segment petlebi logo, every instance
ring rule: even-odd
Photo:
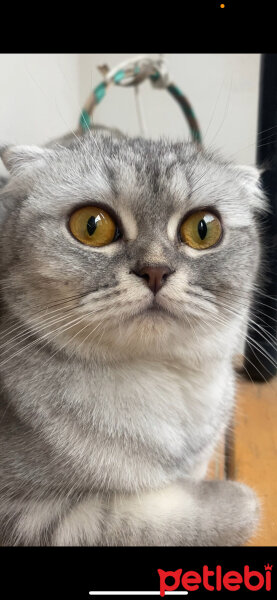
[[[170,592],[176,592],[176,590],[184,590],[188,592],[204,589],[208,591],[237,591],[244,588],[250,591],[257,591],[263,589],[266,591],[271,591],[271,578],[273,565],[268,564],[264,565],[263,572],[251,569],[249,565],[245,565],[242,572],[231,570],[223,573],[222,565],[217,565],[215,570],[210,570],[208,566],[204,565],[201,571],[189,571],[183,572],[181,568],[174,571],[166,571],[158,569],[160,581],[160,596],[167,594],[170,596]]]
[[[249,565],[245,565],[241,572],[235,570],[225,571],[221,565],[217,565],[215,570],[211,570],[208,565],[204,565],[201,570],[195,571],[194,570],[186,571],[179,569],[172,571],[157,570],[160,582],[159,591],[117,591],[89,591],[89,596],[115,596],[119,597],[130,596],[158,596],[162,597],[166,596],[180,596],[187,595],[191,592],[204,589],[208,591],[236,591],[246,589],[249,591],[258,591],[262,589],[271,592],[272,574],[273,564],[266,563],[261,571],[253,570]]]

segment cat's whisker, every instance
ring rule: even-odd
[[[200,309],[204,307],[209,313],[213,314],[214,312],[218,312],[216,304],[213,301],[212,303],[210,298],[205,298],[204,296],[196,294],[191,294],[190,290],[185,289],[185,297],[189,298],[190,303],[193,297],[194,304],[200,308]]]
[[[264,357],[276,368],[277,364],[272,358],[268,352],[253,338],[248,334],[244,337],[248,340],[249,344],[257,348]],[[257,329],[255,321],[251,319],[252,325],[254,330],[258,332],[265,340],[265,341],[275,349],[276,349],[276,340],[270,334],[268,335],[266,336]],[[223,304],[222,302],[216,303],[219,307],[223,305],[234,317],[240,317],[239,313],[231,309],[229,305]],[[218,316],[216,317],[212,316],[211,318],[215,320],[219,323],[226,324],[226,321]],[[209,302],[210,301],[216,302],[215,301],[208,298]],[[271,342],[273,338],[274,343]],[[261,361],[258,362],[262,364]]]
[[[85,152],[93,162],[96,168],[96,170],[100,175],[106,182],[109,187],[110,183],[106,175],[101,168],[98,162],[88,150],[85,144],[82,140],[82,136],[78,136],[75,131],[71,128],[69,124],[64,117],[64,113],[60,110],[57,104],[56,105],[57,109],[62,120],[66,127],[77,141],[80,146]],[[39,84],[27,67],[26,68],[30,77],[38,88],[49,101],[48,96],[43,88]],[[61,145],[62,150],[70,152],[66,147]],[[99,153],[101,149],[97,146]],[[58,143],[55,144],[58,145]]]
[[[241,356],[245,359],[244,362],[243,367],[246,372],[250,378],[252,382],[253,383],[254,383],[252,378],[251,378],[247,369],[245,365],[245,362],[249,363],[254,369],[261,377],[264,382],[271,386],[273,390],[272,382],[267,380],[266,379],[265,377],[258,368],[257,365],[252,362],[248,356],[241,352]],[[267,371],[271,377],[272,375],[258,357],[256,355],[256,358],[261,365],[263,369]],[[249,345],[251,345],[250,343],[249,341]]]
[[[31,325],[41,321],[44,315],[42,313],[41,315],[27,321],[15,327],[13,325],[7,329],[3,331],[3,334],[2,339],[6,337],[8,337],[16,331],[21,330],[25,331],[27,327]],[[50,320],[57,317],[57,313],[63,311],[64,313],[68,311],[71,311],[77,308],[78,308],[79,304],[77,304],[77,305],[68,309],[68,308],[61,307],[61,308],[53,310],[47,313],[47,318],[43,320],[46,322],[48,318]],[[14,322],[18,322],[18,317],[14,317]],[[19,332],[18,336],[22,335]],[[45,311],[38,311],[43,313]],[[1,344],[0,349],[2,346]],[[34,313],[37,314],[39,313]],[[52,316],[55,315],[54,317]]]
[[[270,295],[266,293],[262,290],[261,290],[259,286],[255,284],[253,284],[253,288],[252,289],[257,293],[261,295],[270,299],[272,299],[276,301],[277,303],[277,297],[275,296]]]
[[[236,152],[231,155],[231,159],[234,160],[235,160],[238,152],[244,152],[244,151],[254,147],[257,150],[259,148],[267,146],[272,145],[273,142],[272,141],[264,143],[257,144],[257,141],[254,141],[254,142],[248,145],[238,149]]]
[[[260,371],[256,365],[247,357],[242,353],[241,354],[244,358],[247,361],[252,365],[257,372],[262,378],[265,382],[266,384],[267,382],[267,381],[264,376]],[[217,323],[223,325],[221,324],[226,325],[226,321],[217,317],[215,319],[214,314],[211,318]],[[264,364],[263,366],[261,362],[259,359],[260,364],[264,367]]]
[[[41,331],[46,330],[58,322],[66,320],[70,317],[67,314],[66,316],[48,320],[44,321],[41,327],[35,327],[29,330],[31,332],[25,336],[27,329],[21,334],[19,334],[17,343],[9,347],[9,342],[15,341],[16,338],[13,338],[1,346],[2,347],[6,345],[8,346],[4,353],[10,352],[10,350],[27,339],[34,337],[34,335],[38,335]],[[109,312],[111,312],[111,318],[113,315],[113,311],[117,303],[113,303],[113,306],[96,308],[83,315],[77,317],[69,322],[74,324],[79,319],[84,319],[90,316],[95,316],[100,313],[105,313],[105,319],[108,320],[109,316]],[[46,333],[46,334],[23,348],[29,348],[38,341],[42,340],[46,338],[54,332],[58,331],[58,335],[63,332],[67,330],[67,322],[59,328]],[[68,312],[76,311],[76,307],[71,308],[73,309],[68,309]],[[14,353],[10,358],[12,358],[18,354]],[[0,366],[6,362],[7,361],[1,361]],[[138,302],[134,302],[135,307]],[[104,300],[107,298],[105,296]],[[23,339],[20,337],[23,336]],[[124,319],[124,315],[122,318]]]
[[[108,164],[106,162],[108,158],[101,149],[94,136],[93,135],[93,131],[91,127],[87,127],[86,132],[89,136],[91,140],[96,146],[99,153],[103,161],[107,168],[109,168]],[[84,144],[82,144],[82,135],[76,135],[76,132],[72,130],[69,123],[65,122],[64,115],[64,113],[60,111],[59,106],[56,104],[59,113],[66,125],[68,130],[70,131],[74,138],[79,140],[82,147],[84,150]],[[82,115],[83,107],[79,102],[75,102],[78,109],[78,113]],[[61,71],[62,75],[65,81],[66,81],[64,74],[61,69]]]
[[[242,367],[245,371],[249,379],[253,385],[255,385],[255,381],[254,383],[252,376],[251,378],[251,375],[248,370],[245,364],[245,360],[242,366]]]
[[[273,125],[275,126],[272,126],[263,130],[257,132],[257,136],[259,136],[268,131],[275,129],[277,129],[277,125]]]
[[[33,313],[33,315],[39,315],[44,312],[48,311],[48,309],[54,307],[58,306],[62,306],[62,308],[58,309],[56,309],[56,313],[59,310],[63,310],[63,305],[67,304],[72,301],[78,299],[82,298],[83,294],[80,294],[69,297],[62,301],[56,301],[46,305],[46,306],[41,303],[37,305],[28,305],[28,308],[32,308],[31,309],[39,307],[41,309]],[[9,330],[4,330],[7,331]]]
[[[268,141],[270,140],[275,141],[277,136],[277,132],[270,132],[272,133],[267,133],[267,134],[262,136],[259,141],[263,142]],[[261,137],[261,134],[260,135]]]
[[[256,326],[264,335],[261,336],[267,341],[272,341],[272,343],[277,345],[276,334],[274,335],[272,334],[263,327],[262,326],[262,325],[250,317],[248,318],[248,322]]]
[[[53,315],[55,313],[61,312],[65,310],[64,305],[76,299],[81,300],[85,297],[85,298],[94,292],[89,291],[84,293],[69,297],[69,299],[62,301],[56,302],[49,304],[45,307],[40,310],[32,314],[35,315],[40,315],[28,321],[28,323],[35,323],[41,319],[41,313],[48,311],[47,316]],[[2,339],[19,329],[24,328],[25,330],[26,324],[21,324],[13,328],[13,324],[2,332]],[[101,297],[94,299],[94,301],[106,299],[106,291]],[[53,306],[60,306],[60,308],[49,311],[48,309]],[[70,311],[77,307],[83,305],[80,303],[75,306],[69,309]],[[17,317],[15,317],[14,320],[17,321]],[[95,290],[96,293],[100,290]]]
[[[0,347],[1,348],[8,345],[7,352],[16,345],[9,347],[10,342],[17,340],[20,342],[25,341],[26,338],[32,337],[52,325],[64,320],[68,319],[70,315],[68,313],[71,313],[75,311],[79,308],[79,305],[66,310],[64,310],[67,314],[57,318],[52,316],[48,316],[47,319],[43,319],[41,326],[34,325],[32,329],[31,322],[26,323],[23,327],[24,327],[24,332],[20,333],[13,337],[3,344]],[[104,311],[108,312],[106,307],[100,308],[93,308],[93,314],[101,313]],[[30,332],[25,338],[26,331]]]
[[[12,359],[17,356],[23,352],[27,349],[31,348],[36,345],[37,345],[44,339],[48,337],[52,333],[56,332],[57,330],[56,328],[53,332],[49,332],[45,335],[35,340],[29,344],[28,344],[16,352],[14,353],[5,360],[0,362],[0,367],[4,365]],[[66,329],[65,325],[58,327],[58,335],[62,332],[66,331]],[[79,317],[74,319],[73,320],[72,325],[70,325],[70,327],[74,325],[77,321],[78,322],[86,317]],[[49,343],[49,339],[47,343]]]
[[[59,352],[60,352],[70,344],[71,344],[74,339],[82,333],[85,329],[91,325],[91,323],[87,323],[82,329],[78,330],[76,334],[71,337],[70,338],[67,342],[56,350],[50,357],[46,362],[47,365],[51,359],[52,360],[55,355]],[[96,325],[96,327],[89,333],[93,333],[94,332],[102,325],[103,321],[101,322]],[[83,321],[88,316],[82,318],[81,321]]]
[[[249,316],[249,321],[250,321],[252,325],[252,329],[257,332],[260,336],[264,338],[267,343],[275,350],[277,348],[277,344],[276,337],[272,336],[273,335],[267,332],[255,321],[251,318]],[[221,307],[228,311],[228,312],[236,317],[240,317],[240,314],[236,311],[228,304],[221,302],[216,302],[216,300],[211,301],[216,304],[217,304],[218,307]]]
[[[230,81],[229,90],[226,103],[224,112],[223,117],[219,126],[215,134],[210,142],[208,144],[210,149],[211,147],[212,149],[212,145],[216,139],[220,132],[222,128],[226,118],[227,117],[230,104],[231,95],[233,83],[233,75],[232,73]]]
[[[245,296],[245,300],[248,300],[245,305],[240,299],[242,294],[236,294],[229,292],[228,296],[238,298],[235,303],[250,311],[251,308],[251,313],[258,316],[260,320],[266,324],[272,331],[276,332],[276,327],[270,326],[265,319],[263,319],[260,315],[264,316],[271,321],[275,323],[277,322],[275,318],[261,310],[255,305],[254,306],[249,302],[249,297]],[[216,297],[222,298],[226,300],[226,294],[224,292],[220,292],[216,290],[212,297],[206,296],[206,299],[202,292],[202,294],[198,294],[194,291],[189,291],[194,295],[196,295],[203,299],[205,299],[213,303],[216,301]],[[271,306],[258,301],[256,302],[269,308],[273,308]],[[209,287],[208,291],[213,288]],[[184,290],[187,292],[187,289]]]
[[[185,315],[187,321],[190,325],[191,326],[195,336],[196,341],[198,345],[198,347],[201,347],[200,341],[198,336],[197,335],[196,330],[193,325],[191,321],[190,322],[187,315]]]
[[[229,304],[224,303],[220,301],[217,306],[221,306],[224,308],[229,312],[235,316],[239,316],[239,313],[232,308]],[[265,338],[270,344],[273,348],[277,347],[277,344],[276,337],[272,336],[273,335],[267,332],[267,338]],[[260,326],[258,330],[257,327],[260,325],[255,321],[249,317],[249,321],[252,323],[252,327],[255,331],[261,335],[262,335],[259,331],[259,329],[263,329]],[[270,337],[274,342],[274,344],[270,342]]]
[[[3,344],[1,344],[0,348],[8,347],[2,352],[8,352],[19,343],[23,342],[27,339],[33,337],[42,331],[62,321],[69,319],[70,315],[67,314],[58,318],[53,317],[43,320],[43,324],[41,326],[31,327],[26,324],[23,332],[14,336],[7,341]],[[65,312],[70,313],[76,309],[74,308],[68,310]],[[12,343],[16,341],[17,339],[17,343],[10,345]]]
[[[276,342],[276,334],[277,336],[276,324],[274,327],[268,324],[268,322],[260,316],[261,314],[260,312],[254,311],[249,311],[251,315],[256,316],[257,320],[253,319],[249,314],[247,318],[248,322],[248,323],[252,323],[254,324],[267,334],[272,340],[272,341]],[[265,326],[264,328],[261,324],[262,322]],[[273,333],[269,332],[271,330]],[[261,313],[264,314],[266,313]]]
[[[243,292],[244,291],[240,291],[236,292],[231,287],[228,291],[228,295],[242,299],[246,299],[249,303],[249,292],[255,293],[256,292],[255,288],[250,289],[245,291],[246,293],[244,297]],[[266,303],[263,302],[255,298],[255,302],[260,305],[270,309],[273,310],[277,310],[277,306],[275,307]],[[207,290],[208,291],[212,290],[217,294],[225,295],[224,291],[217,290],[217,288],[209,286],[209,288],[202,288]],[[267,296],[271,299],[275,300],[277,304],[277,297]],[[262,295],[265,296],[265,294]],[[227,296],[227,291],[226,294]]]
[[[248,341],[249,345],[255,348],[259,350],[259,351],[268,361],[272,363],[275,368],[277,367],[277,364],[272,358],[252,337],[247,334],[246,333],[245,339]],[[249,362],[257,371],[263,378],[266,381],[262,374],[253,362],[247,357],[243,354],[242,355],[244,356],[245,360]],[[219,317],[214,318],[214,315],[212,318],[217,321],[217,322],[222,324],[226,324],[226,320]],[[265,366],[257,356],[255,355],[258,361],[269,374],[271,375],[271,374]]]
[[[110,182],[106,174],[101,168],[100,164],[86,147],[85,143],[82,142],[82,135],[76,135],[75,130],[74,132],[70,126],[69,129],[75,139],[76,139],[80,146],[87,154],[92,161],[96,168],[96,172],[100,175],[101,178],[105,180],[106,184],[110,187]],[[91,132],[91,128],[88,128],[88,133],[91,139],[96,146],[103,161],[107,169],[108,167],[107,162],[105,157]],[[60,114],[68,128],[68,126],[63,117],[62,112]],[[61,146],[63,149],[65,147]],[[81,108],[80,111],[81,113]]]
[[[260,322],[265,324],[267,328],[268,329],[272,330],[273,334],[272,334],[276,339],[276,325],[277,319],[274,318],[269,315],[263,311],[259,310],[258,308],[252,307],[250,303],[244,304],[242,303],[237,300],[235,304],[237,306],[241,307],[254,316],[258,317],[257,318]],[[222,296],[218,293],[218,297],[220,300],[222,299],[226,300],[226,295]],[[274,323],[275,323],[275,326],[271,325],[268,323],[268,319]],[[265,320],[261,315],[265,316],[266,318]],[[248,316],[248,320],[252,317]],[[234,308],[234,305],[232,305],[232,308]]]
[[[204,133],[203,134],[203,142],[206,141],[207,135],[212,122],[216,113],[216,109],[223,89],[224,83],[224,79],[223,79],[218,93],[216,99],[211,116],[209,120],[208,125]]]
[[[71,358],[74,354],[79,352],[80,348],[96,330],[98,327],[98,325],[92,329],[89,333],[72,352],[70,355]],[[100,336],[98,344],[95,345],[98,346],[99,346],[100,343],[104,333],[105,329],[103,327],[103,330],[101,336]],[[99,326],[103,325],[105,321],[106,320],[101,320],[103,321],[99,323]],[[90,325],[89,323],[87,326],[82,329],[79,333],[81,333],[86,327]],[[70,343],[71,341],[74,338],[71,338]],[[94,348],[94,352],[95,350],[97,348]]]
[[[246,336],[247,343],[248,342],[250,347],[254,348],[259,351],[260,354],[265,357],[267,361],[274,366],[275,370],[277,367],[277,362],[272,359],[272,358],[266,350],[264,350],[262,346],[253,338],[248,334]],[[257,355],[255,353],[255,357],[258,359]]]

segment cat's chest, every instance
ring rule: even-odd
[[[198,421],[218,406],[226,383],[226,374],[223,369],[218,374],[201,371],[193,371],[181,364],[138,361],[138,362],[110,368],[95,369],[90,373],[86,370],[71,378],[71,386],[68,392],[71,400],[69,404],[71,408],[76,407],[80,418],[82,413],[96,425],[103,427],[107,426],[110,430],[114,427],[118,433],[126,431],[136,431],[147,422],[154,426],[156,422],[167,424],[168,427],[181,421],[186,421],[187,425],[197,416]]]
[[[22,400],[17,409],[24,412],[24,419],[30,420],[30,410],[33,414],[32,421],[37,432],[50,444],[53,454],[62,465],[61,478],[67,473],[72,485],[87,485],[102,488],[133,490],[150,485],[158,485],[190,471],[217,437],[220,430],[226,421],[232,404],[232,393],[230,396],[230,373],[224,364],[213,370],[193,371],[180,364],[154,361],[139,361],[113,367],[87,367],[65,364],[64,369],[56,372],[44,370],[42,376],[44,384],[44,394],[38,386],[42,378],[36,377],[24,392],[25,400],[23,409]],[[19,391],[21,399],[23,391],[21,386]]]
[[[135,364],[95,371],[91,378],[86,371],[71,379],[70,398],[66,404],[63,421],[64,425],[63,434],[58,441],[62,450],[66,449],[74,460],[80,457],[96,482],[101,486],[106,476],[113,487],[122,486],[128,489],[134,480],[134,473],[141,486],[156,479],[157,484],[165,478],[187,472],[196,464],[205,449],[211,445],[226,420],[231,403],[226,394],[226,375],[224,369],[214,377],[211,373],[191,372],[176,365],[139,362]],[[68,439],[74,439],[74,443],[68,446]]]
[[[75,425],[79,424],[81,429],[90,433],[98,439],[104,438],[106,444],[138,445],[177,452],[181,452],[187,441],[193,438],[203,438],[210,435],[221,419],[226,407],[226,386],[229,373],[223,368],[218,373],[192,371],[181,365],[142,361],[118,367],[95,370],[90,374],[86,369],[76,377],[72,374],[70,387],[64,408],[65,412]]]

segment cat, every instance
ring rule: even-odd
[[[0,237],[1,284],[0,527],[2,544],[14,546],[241,545],[252,535],[259,520],[260,503],[253,490],[241,482],[203,480],[215,447],[228,426],[234,410],[235,376],[232,361],[245,322],[261,258],[258,216],[267,203],[260,188],[258,169],[234,165],[192,143],[115,136],[99,130],[62,145],[62,141],[49,147],[3,146],[0,155],[11,176],[1,191],[1,201],[5,214]]]

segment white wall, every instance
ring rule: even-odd
[[[131,55],[125,54],[0,54],[0,142],[41,144],[76,127],[82,105],[90,91],[102,78],[96,67],[106,62],[111,67]],[[255,160],[259,67],[260,54],[167,54],[171,77],[188,97],[194,108],[204,135],[205,143],[222,150],[224,154],[242,163],[253,164]],[[157,138],[161,134],[179,138],[188,138],[188,128],[179,107],[167,92],[153,89],[148,81],[141,85],[141,96],[150,135]],[[139,134],[133,89],[117,87],[109,90],[106,97],[95,110],[95,121],[114,126],[130,134]]]
[[[78,121],[79,104],[80,100],[79,75],[79,54],[0,54],[0,143],[4,142],[28,144],[43,144],[47,141],[75,127]],[[5,172],[2,166],[1,173]]]

